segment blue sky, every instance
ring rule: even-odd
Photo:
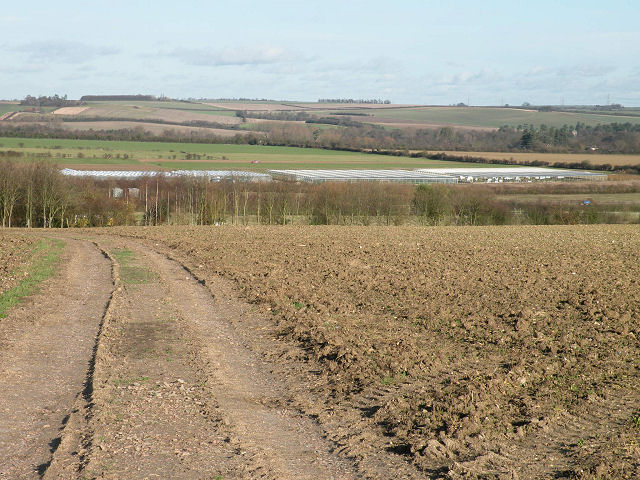
[[[472,105],[523,104],[603,104],[609,101],[640,107],[640,2],[629,0],[594,1],[590,0],[486,1],[333,1],[216,1],[112,0],[108,2],[26,0],[3,5],[0,15],[0,98],[22,98],[28,94],[67,94],[73,99],[85,94],[147,93],[182,98],[246,97],[312,101],[321,98],[384,98],[399,103],[449,104],[470,101]]]

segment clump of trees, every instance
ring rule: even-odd
[[[337,99],[319,99],[317,103],[327,103],[348,104],[389,104],[393,103],[389,100],[375,99],[362,99],[341,98]]]
[[[67,95],[61,96],[56,94],[53,96],[42,96],[36,97],[29,95],[19,103],[24,106],[38,107],[61,107],[76,106],[81,105],[82,102],[73,100],[68,100]]]
[[[110,217],[120,224],[134,224],[134,210],[127,205],[105,195],[107,189],[97,187],[93,182],[81,179],[71,179],[62,175],[57,166],[47,161],[33,162],[17,162],[8,159],[0,160],[0,213],[2,227],[39,227],[43,228],[100,225],[108,225]]]
[[[162,97],[158,97],[151,95],[145,95],[140,94],[136,95],[86,95],[81,97],[80,101],[84,102],[93,101],[168,101],[169,99]]]

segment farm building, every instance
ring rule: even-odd
[[[603,173],[599,173],[577,170],[557,169],[538,167],[506,167],[502,168],[482,167],[477,168],[437,168],[419,169],[416,171],[432,174],[450,175],[458,179],[458,181],[467,183],[480,182],[491,183],[514,182],[553,181],[584,181],[607,180],[607,175]]]
[[[246,181],[271,181],[271,175],[253,172],[238,171],[198,170],[155,171],[112,171],[98,170],[94,171],[88,170],[77,170],[66,168],[60,171],[64,175],[78,177],[91,177],[95,179],[104,180],[112,179],[117,180],[133,180],[158,177],[171,178],[184,177],[207,178],[211,181],[233,180]]]
[[[358,181],[379,182],[390,182],[420,184],[429,183],[457,183],[458,179],[454,176],[449,175],[445,173],[433,173],[420,171],[398,170],[268,170],[274,179],[315,183],[333,181],[360,182]]]

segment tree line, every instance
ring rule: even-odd
[[[165,97],[161,97],[161,98],[151,95],[136,94],[138,95],[86,95],[81,97],[80,100],[82,102],[95,101],[169,101]]]
[[[336,99],[319,99],[317,103],[326,103],[349,104],[383,104],[387,105],[393,103],[389,100],[375,99],[361,99],[341,98]]]
[[[70,100],[67,99],[67,95],[61,96],[56,94],[52,96],[42,96],[36,97],[29,95],[19,103],[23,106],[40,107],[46,106],[51,107],[61,107],[76,106],[81,105],[82,101]]]
[[[529,203],[519,200],[518,194],[537,191],[548,193],[562,191],[583,193],[640,191],[640,182],[629,182],[625,184],[515,185],[420,185],[360,182],[351,183],[331,182],[316,184],[285,182],[253,182],[233,181],[211,182],[206,179],[187,177],[175,178],[151,177],[133,180],[100,180],[63,176],[55,165],[49,162],[21,162],[4,158],[0,163],[0,214],[2,227],[90,227],[94,226],[182,224],[197,225],[231,224],[238,225],[258,224],[387,225],[417,224],[432,225],[554,224],[638,222],[638,208],[628,206],[625,211],[612,211],[611,207],[594,205]]]

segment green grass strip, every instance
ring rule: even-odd
[[[0,295],[0,318],[6,318],[8,310],[19,303],[21,299],[37,292],[40,283],[53,275],[57,268],[61,253],[65,245],[63,241],[55,239],[47,239],[39,242],[33,252],[31,263],[28,268],[28,276],[22,280],[14,287],[6,291]]]
[[[114,249],[111,253],[116,260],[120,265],[120,278],[123,283],[132,285],[148,283],[157,279],[159,275],[146,268],[132,264],[136,259],[134,252],[127,249]]]

